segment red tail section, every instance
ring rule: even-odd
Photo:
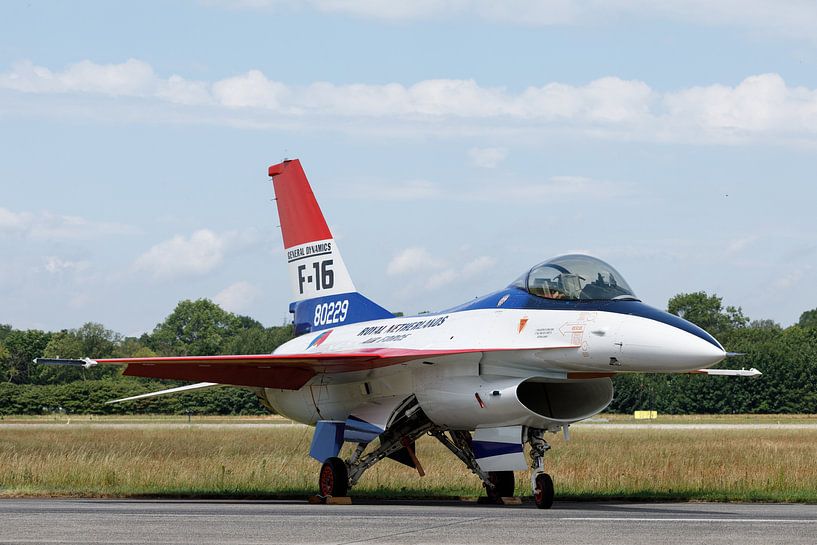
[[[332,236],[310,186],[299,160],[293,159],[269,167],[269,176],[273,178],[273,182],[285,248],[287,249],[310,242],[329,240]]]
[[[291,160],[269,167],[269,174],[273,180],[294,301],[289,307],[294,316],[296,334],[327,329],[340,325],[393,317],[391,313],[366,298],[357,292],[299,161]]]

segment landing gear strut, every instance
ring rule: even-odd
[[[472,439],[469,431],[449,431],[450,437],[442,430],[434,429],[429,432],[454,454],[476,475],[481,479],[488,498],[492,503],[500,503],[502,497],[513,496],[515,485],[513,471],[486,472],[481,469],[476,460],[471,445]]]
[[[535,503],[538,509],[548,509],[552,507],[554,496],[554,488],[552,478],[544,470],[544,463],[543,459],[545,454],[550,448],[548,444],[544,439],[544,430],[532,428],[528,430],[528,438],[531,448],[530,452],[531,462],[531,483]]]
[[[484,471],[480,468],[471,446],[471,433],[466,431],[456,431],[452,430],[447,433],[452,437],[447,436],[445,431],[438,429],[434,429],[428,432],[432,435],[458,458],[470,469],[473,474],[480,478],[487,494],[491,500],[497,501],[503,496],[497,492],[500,485],[504,487],[503,491],[507,489],[507,476],[495,477],[492,481],[490,472]],[[511,473],[511,496],[513,493],[513,472],[498,471],[495,473]]]

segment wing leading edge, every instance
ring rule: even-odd
[[[373,349],[346,353],[327,353],[284,355],[269,354],[259,355],[230,355],[99,359],[72,359],[38,358],[35,363],[51,365],[73,365],[87,368],[98,364],[107,365],[127,365],[123,375],[163,379],[183,380],[243,386],[295,390],[301,388],[315,375],[321,373],[338,373],[367,370],[419,360],[464,354],[513,350],[479,349],[445,350]],[[560,346],[547,349],[572,348],[576,346]]]

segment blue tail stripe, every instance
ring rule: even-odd
[[[300,335],[311,332],[323,330],[343,325],[395,317],[392,313],[357,292],[346,293],[316,298],[290,303],[290,312],[294,314],[295,334]]]

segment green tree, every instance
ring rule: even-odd
[[[34,369],[33,359],[42,355],[53,334],[37,330],[11,330],[6,336],[3,342],[8,353],[7,362],[4,370],[7,375],[3,379],[16,383],[28,383],[30,378],[30,370]]]
[[[766,329],[771,330],[782,331],[782,327],[778,323],[773,320],[769,319],[763,319],[759,320],[752,320],[749,326],[750,328],[761,329]]]
[[[248,322],[231,313],[226,311],[208,299],[200,299],[195,301],[185,300],[180,302],[169,316],[157,326],[149,337],[149,347],[160,355],[216,355],[222,353],[227,340],[242,331]]]
[[[9,364],[10,354],[3,344],[0,344],[0,381],[10,381],[11,379],[9,372]]]
[[[293,337],[293,329],[291,325],[287,325],[279,327],[264,328],[259,325],[259,327],[254,327],[240,331],[234,336],[228,339],[225,343],[223,353],[236,354],[267,354],[271,353],[279,346]]]
[[[679,316],[695,324],[716,336],[726,333],[737,328],[745,327],[749,323],[749,319],[743,315],[741,308],[731,306],[723,307],[721,298],[714,294],[710,296],[703,292],[687,293],[681,293],[671,298],[668,303],[668,312]]]
[[[12,326],[7,324],[0,324],[0,343],[2,343],[6,337],[10,334],[12,330]]]
[[[121,340],[116,346],[114,352],[114,357],[121,358],[150,357],[155,357],[157,354],[146,345],[142,338],[126,337]]]
[[[79,328],[72,330],[64,330],[52,336],[42,355],[51,358],[70,358],[79,359],[88,357],[93,359],[114,357],[116,349],[122,338],[120,334],[107,329],[103,325],[98,323],[88,322]],[[31,382],[41,384],[51,384],[68,382],[81,379],[96,379],[117,374],[117,368],[106,366],[99,366],[89,369],[80,368],[71,366],[39,366],[31,372]]]
[[[803,312],[800,317],[798,323],[799,326],[805,328],[817,328],[817,309],[807,311]]]

